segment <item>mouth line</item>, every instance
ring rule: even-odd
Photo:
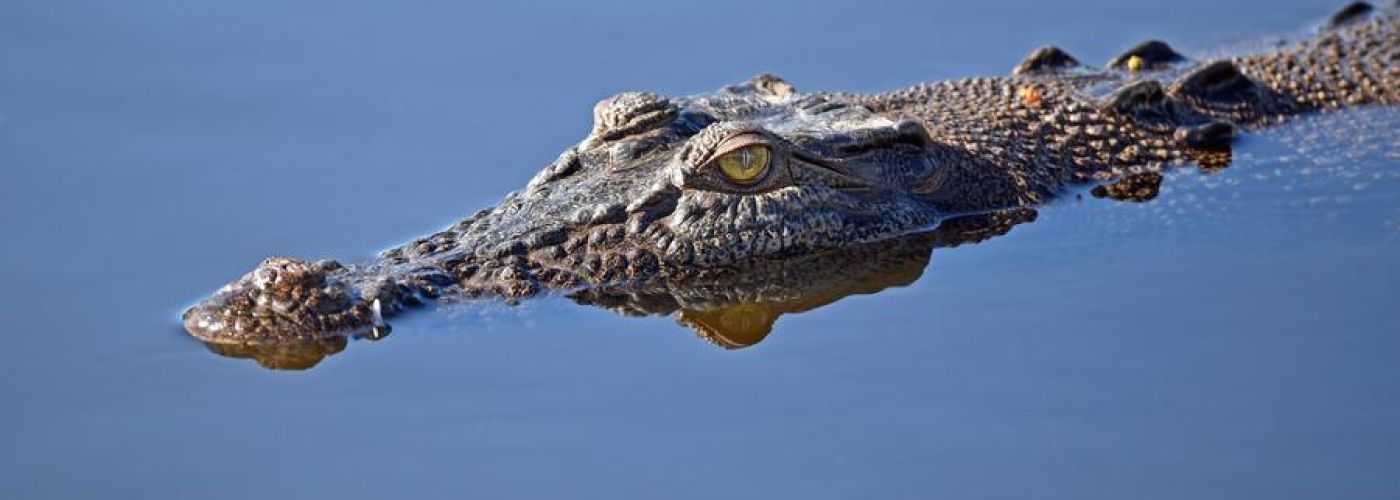
[[[794,152],[793,155],[804,163],[815,167],[830,180],[839,183],[827,186],[836,189],[851,191],[869,190],[876,187],[876,183],[866,179],[857,174],[844,164],[849,160],[826,158],[803,152]]]

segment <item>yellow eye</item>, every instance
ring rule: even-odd
[[[752,144],[724,154],[718,158],[718,165],[725,176],[736,182],[744,183],[753,181],[761,176],[767,169],[770,159],[770,151],[767,146],[759,144]]]

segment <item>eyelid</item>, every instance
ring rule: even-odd
[[[757,144],[767,147],[770,151],[773,149],[772,142],[767,136],[757,133],[750,132],[738,135],[724,141],[720,146],[716,148],[710,159],[707,163],[713,163],[720,157],[724,155],[743,148]]]

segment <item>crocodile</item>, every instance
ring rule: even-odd
[[[182,314],[186,331],[206,343],[229,346],[314,341],[387,333],[386,317],[437,298],[496,298],[511,302],[549,291],[571,292],[577,301],[600,305],[617,304],[619,297],[673,298],[677,287],[702,286],[714,293],[723,276],[775,277],[831,254],[871,248],[907,248],[909,238],[961,217],[1035,207],[1080,186],[1105,184],[1094,195],[1131,200],[1151,199],[1169,166],[1190,163],[1217,168],[1239,133],[1279,124],[1301,115],[1361,106],[1391,106],[1400,101],[1396,7],[1376,8],[1359,1],[1344,8],[1303,39],[1247,54],[1215,59],[1194,59],[1155,39],[1130,48],[1100,68],[1088,67],[1057,46],[1037,48],[1007,76],[970,78],[923,84],[883,93],[803,92],[776,76],[764,75],[708,93],[674,97],[626,91],[596,104],[590,133],[499,203],[438,232],[390,249],[370,261],[346,265],[330,259],[269,258]],[[720,316],[690,315],[700,329]]]

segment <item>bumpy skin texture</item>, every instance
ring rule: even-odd
[[[184,314],[186,330],[208,343],[243,344],[372,334],[385,327],[382,317],[444,294],[522,298],[550,289],[597,290],[575,296],[598,302],[629,287],[641,296],[661,283],[687,283],[718,272],[757,272],[830,252],[859,248],[926,230],[952,216],[1035,206],[1075,185],[1129,178],[1128,183],[1104,189],[1105,196],[1130,198],[1156,195],[1152,174],[1173,163],[1220,157],[1239,129],[1263,127],[1302,113],[1364,105],[1392,105],[1400,101],[1395,12],[1369,12],[1333,19],[1316,37],[1270,52],[1212,61],[1187,60],[1162,43],[1144,43],[1114,60],[1133,69],[1088,70],[1062,50],[1045,46],[1017,67],[1014,76],[947,81],[873,95],[800,91],[768,74],[709,94],[670,98],[642,92],[621,93],[596,105],[592,133],[500,203],[437,233],[389,250],[372,262],[350,265],[273,257]],[[771,150],[771,164],[757,180],[741,183],[727,179],[716,165],[718,155],[755,143]]]

